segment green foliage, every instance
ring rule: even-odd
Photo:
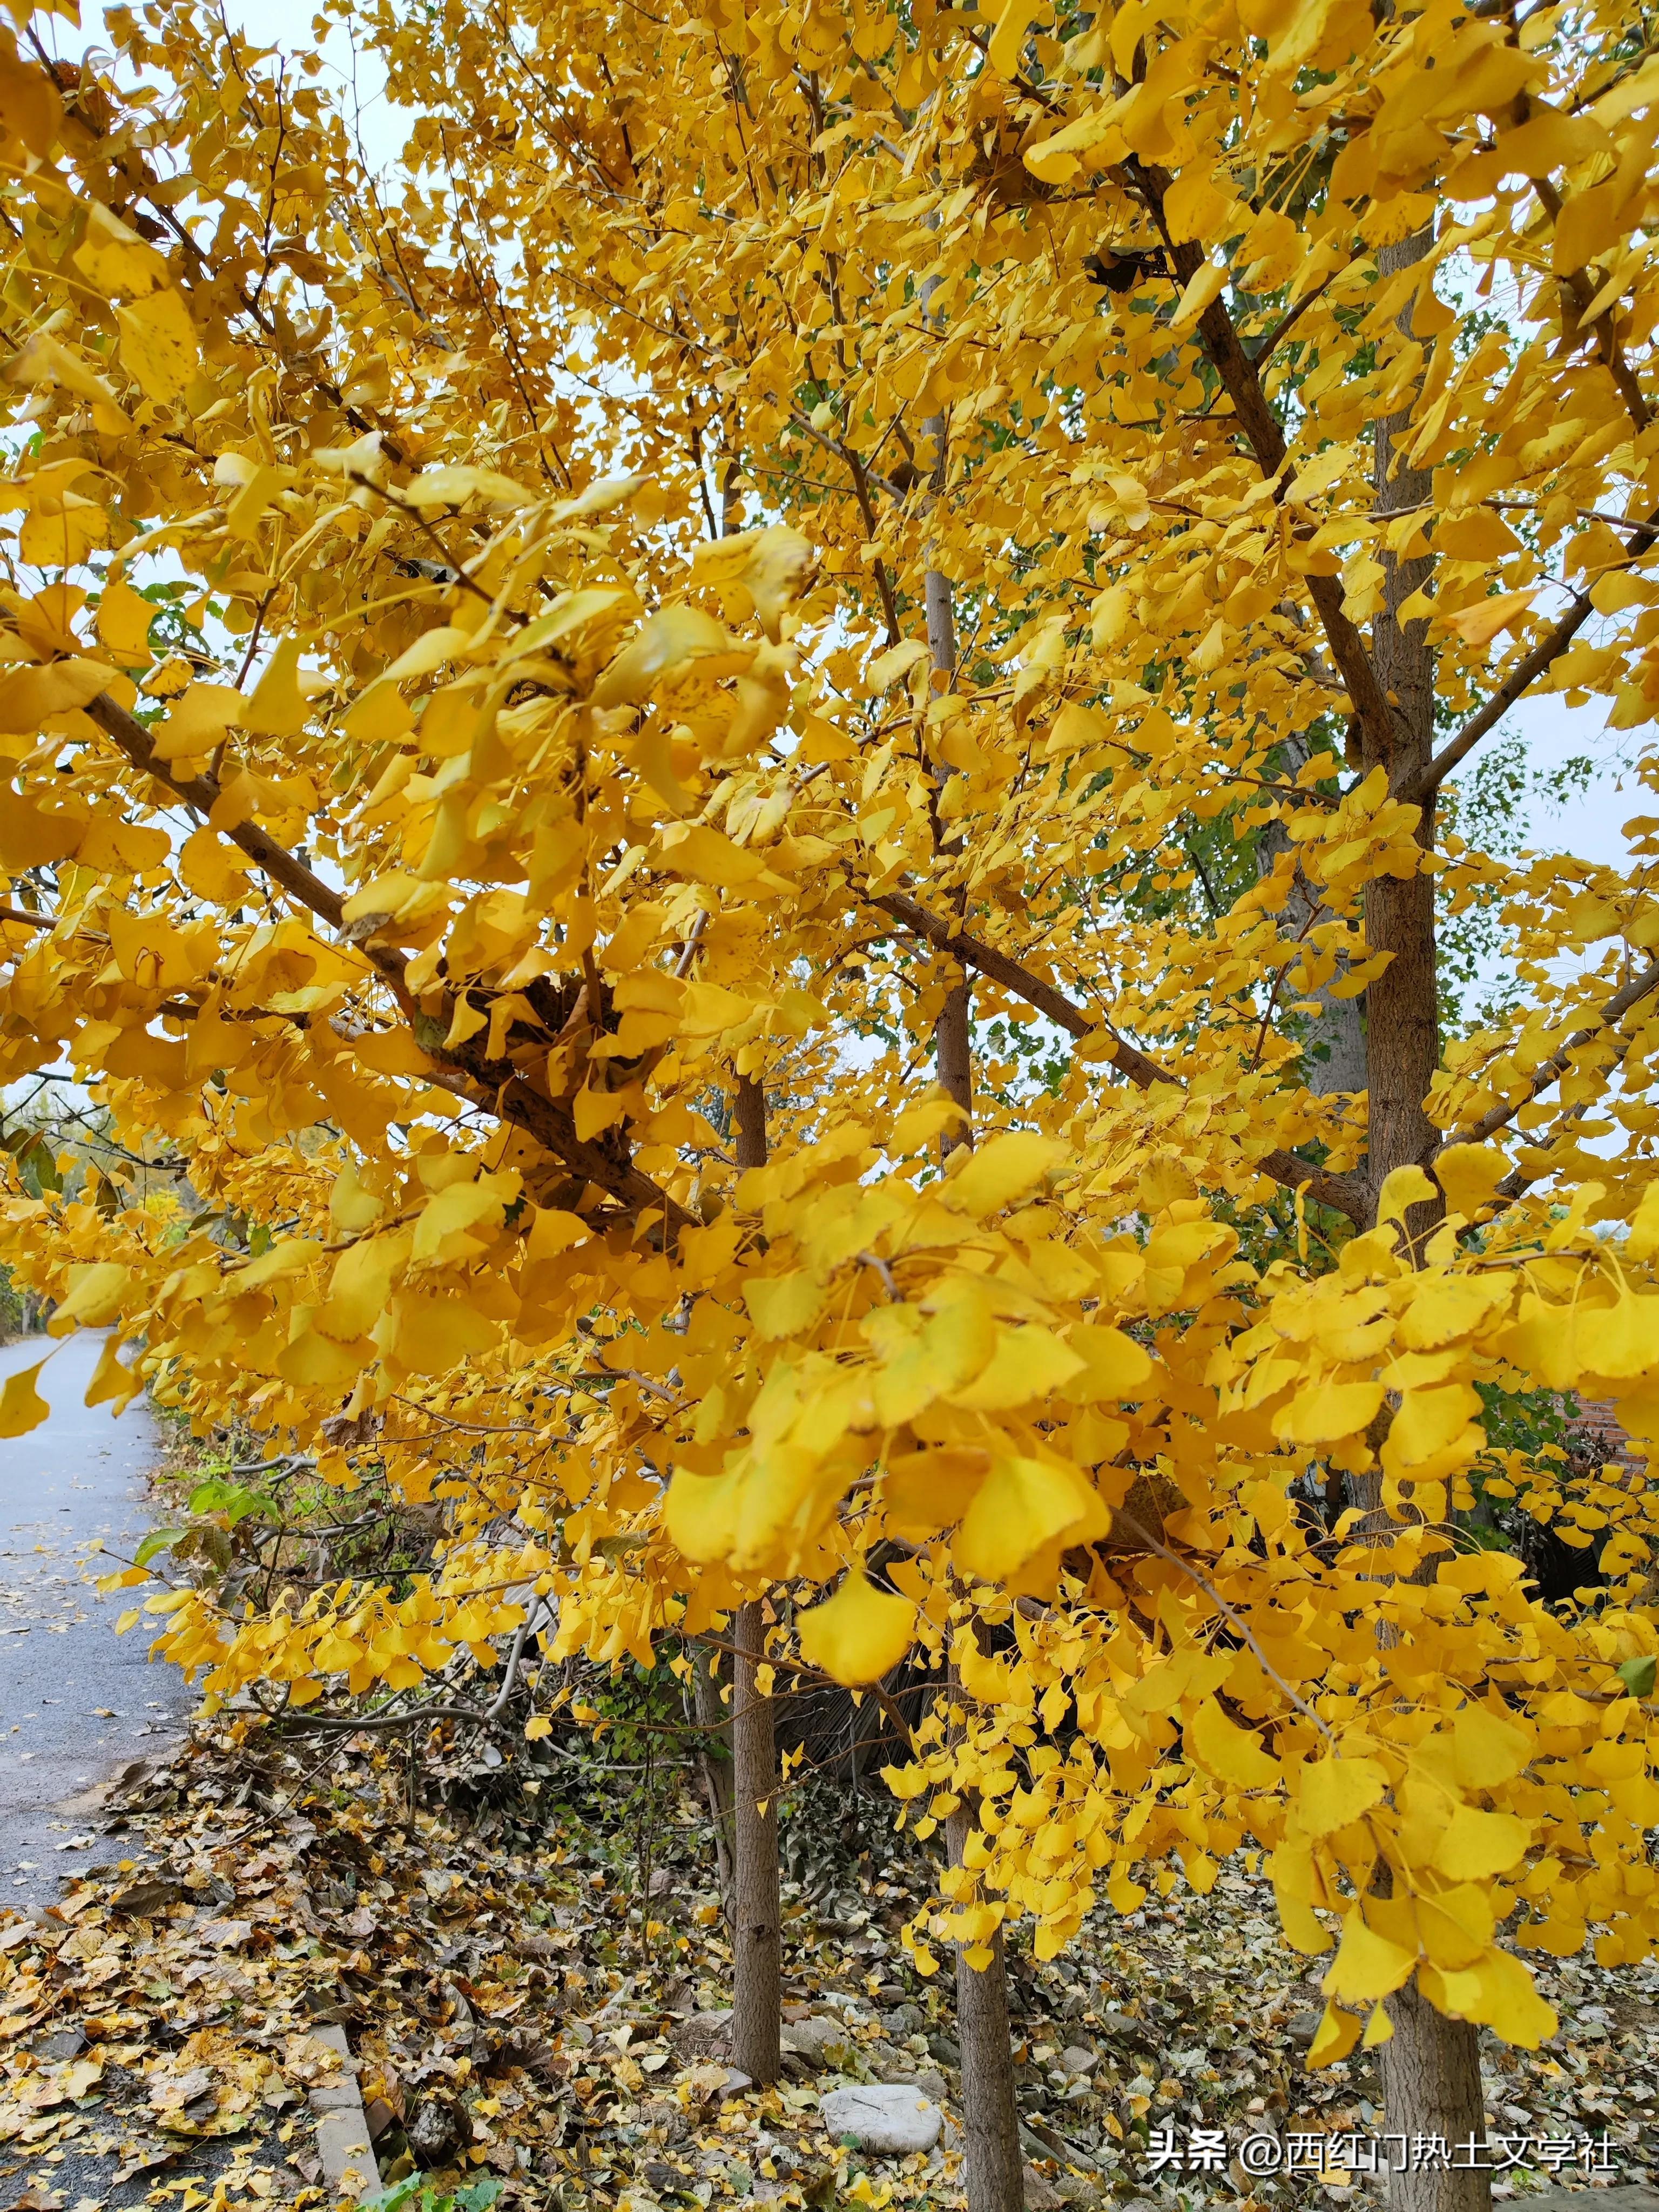
[[[362,2212],[489,2212],[501,2193],[503,2183],[495,2177],[485,2177],[452,2191],[444,2189],[424,2175],[416,2174],[362,2197]]]

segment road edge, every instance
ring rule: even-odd
[[[357,2080],[358,2062],[352,2057],[343,2027],[330,2023],[314,2027],[311,2033],[340,2056],[341,2071],[309,2092],[309,2101],[314,2121],[317,2150],[325,2182],[334,2195],[360,2200],[379,2188],[380,2182]]]

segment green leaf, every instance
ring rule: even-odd
[[[1633,1696],[1644,1698],[1652,1693],[1659,1670],[1659,1659],[1651,1654],[1621,1662],[1615,1672]]]
[[[275,1502],[263,1493],[217,1475],[208,1477],[193,1490],[187,1503],[191,1513],[226,1512],[233,1526],[251,1515],[259,1512],[273,1521],[281,1517]]]
[[[37,1133],[27,1146],[18,1150],[16,1155],[21,1179],[28,1195],[40,1199],[48,1193],[62,1193],[62,1179],[56,1157],[49,1144]]]
[[[367,2194],[360,2199],[360,2212],[398,2212],[412,2200],[420,2197],[426,2187],[426,2177],[416,2174]]]
[[[185,1532],[163,1528],[151,1530],[141,1541],[135,1554],[134,1565],[141,1567],[146,1565],[158,1554],[173,1547]]]

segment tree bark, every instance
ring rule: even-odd
[[[765,1098],[763,1082],[750,1077],[740,1076],[737,1079],[734,1098],[735,1160],[739,1171],[765,1166],[768,1157]]]
[[[1362,999],[1334,997],[1328,983],[1298,995],[1318,1005],[1318,1013],[1303,1018],[1306,1024],[1301,1079],[1315,1096],[1362,1093],[1367,1088],[1368,1071]],[[1286,934],[1305,939],[1312,929],[1334,918],[1298,862],[1285,915]],[[1258,874],[1263,879],[1271,876],[1280,856],[1293,848],[1282,821],[1274,820],[1263,826],[1258,843]],[[1310,758],[1310,747],[1300,735],[1292,735],[1284,745],[1286,775],[1293,777]]]
[[[946,1156],[959,1146],[971,1147],[972,1078],[970,1025],[971,1012],[971,988],[964,970],[963,980],[950,988],[936,1024],[934,1039],[937,1074],[942,1090],[963,1111],[964,1119],[945,1132],[941,1139],[941,1151]]]
[[[1365,915],[1368,947],[1395,957],[1367,991],[1368,1125],[1367,1180],[1373,1209],[1384,1179],[1395,1167],[1427,1161],[1440,1139],[1425,1106],[1441,1057],[1433,877],[1421,872],[1407,882],[1379,878],[1366,887]],[[1477,2027],[1440,2014],[1412,1983],[1386,2002],[1394,2035],[1377,2049],[1387,2131],[1407,2141],[1439,2135],[1453,2148],[1486,2133]],[[1431,556],[1403,560],[1384,550],[1382,603],[1372,625],[1371,656],[1392,716],[1392,744],[1386,757],[1368,731],[1362,742],[1364,768],[1385,765],[1395,789],[1421,770],[1432,755],[1436,665],[1425,619],[1401,619],[1403,605],[1432,574]],[[1392,2212],[1489,2212],[1491,2170],[1484,2164],[1459,2170],[1396,2172],[1389,2176]],[[1410,433],[1408,408],[1375,424],[1375,496],[1379,514],[1400,514],[1426,501],[1431,491],[1431,472],[1401,465],[1398,449]],[[1433,240],[1425,231],[1378,251],[1379,277],[1385,281],[1421,261]],[[1417,1245],[1444,1214],[1437,1200],[1407,1210],[1407,1231]],[[1376,1503],[1366,1525],[1386,1535],[1380,1474],[1372,1473],[1360,1485],[1362,1504]],[[1435,843],[1432,802],[1425,807],[1417,842],[1426,853]],[[1434,1578],[1436,1554],[1417,1570],[1425,1581]]]
[[[1015,2093],[1005,1949],[1000,1927],[991,1942],[991,1961],[981,1969],[969,1964],[966,1946],[956,1947],[956,1996],[964,2128],[967,2212],[1024,2212],[1024,2179]],[[941,1088],[962,1108],[964,1119],[942,1139],[943,1153],[972,1143],[972,1079],[970,986],[966,968],[947,996],[935,1029],[936,1064]],[[966,1798],[945,1826],[950,1865],[961,1867],[976,1808]],[[951,659],[947,674],[955,669],[949,580],[940,578],[945,617],[940,634],[950,638]],[[936,572],[927,572],[930,646],[934,642],[933,591]],[[962,1694],[953,1664],[948,1680],[948,1695],[954,1705]]]
[[[778,1778],[772,1700],[757,1687],[757,1669],[765,1659],[763,1604],[756,1599],[741,1607],[734,1620],[735,1657],[732,1720],[734,1857],[732,2063],[758,2085],[776,2081],[781,2063],[781,1915],[777,1817]],[[735,1091],[736,1161],[740,1170],[765,1165],[767,1156],[764,1089],[760,1079],[739,1075]]]
[[[1387,2001],[1394,2033],[1377,2051],[1387,2133],[1407,2137],[1439,2136],[1455,2154],[1468,2155],[1468,2144],[1485,2142],[1485,2114],[1477,2033],[1470,2024],[1449,2020],[1429,2003],[1413,1984]],[[1490,2168],[1484,2163],[1459,2169],[1392,2172],[1389,2183],[1390,2212],[1486,2212],[1492,2203]]]
[[[956,1961],[957,2025],[960,2051],[966,2154],[967,2212],[1023,2212],[1024,2189],[1003,1936],[1000,1927],[991,1942],[992,1961],[981,1970],[969,1964],[965,1947],[957,1946]],[[946,1844],[951,1865],[960,1866],[975,1814],[965,1802],[946,1821]]]
[[[967,2212],[1023,2212],[1024,2191],[1003,1942],[1000,1928],[991,1946],[993,1958],[983,1970],[969,1966],[963,1947],[957,1946],[956,1966],[957,2011],[965,2134]],[[934,1047],[939,1086],[962,1110],[963,1119],[941,1139],[941,1155],[972,1144],[971,981],[966,965],[961,963],[935,1025]],[[951,580],[931,564],[923,575],[927,643],[937,688],[947,691],[956,680],[957,653]],[[924,421],[923,432],[933,443],[931,489],[936,510],[944,500],[948,472],[948,418],[944,413]],[[951,1866],[960,1866],[974,1809],[966,1801],[946,1821],[946,1848]],[[952,771],[941,762],[935,769],[935,849],[942,854],[959,850],[961,842],[946,836],[938,803]],[[921,304],[924,319],[929,316],[935,280],[923,282]],[[966,916],[965,894],[958,889],[954,902],[958,916]],[[959,1693],[952,1668],[949,1690],[953,1700]]]
[[[936,1024],[934,1039],[937,1074],[942,1090],[962,1109],[963,1120],[945,1132],[941,1139],[942,1158],[960,1146],[972,1146],[971,985],[966,966],[959,965],[960,980],[951,987]],[[929,652],[933,672],[947,689],[954,678],[957,657],[951,579],[930,567],[924,575],[924,599]],[[923,432],[934,437],[937,458],[933,475],[936,493],[943,489],[945,459],[945,428],[943,417],[929,417]],[[943,833],[936,806],[951,771],[942,763],[934,769],[936,850],[951,852],[957,848]],[[965,908],[960,891],[954,901],[959,914]]]
[[[1406,881],[1380,877],[1366,886],[1364,910],[1368,947],[1394,957],[1367,991],[1369,1177],[1373,1198],[1393,1168],[1428,1159],[1440,1139],[1425,1106],[1440,1059],[1434,878],[1420,872]],[[1371,652],[1378,678],[1391,709],[1392,744],[1386,757],[1369,732],[1361,738],[1364,769],[1384,766],[1396,787],[1425,767],[1432,752],[1435,661],[1425,618],[1401,619],[1401,608],[1433,573],[1431,555],[1404,560],[1384,550],[1382,603],[1373,623]],[[1418,507],[1431,496],[1431,472],[1402,465],[1398,448],[1409,434],[1409,407],[1375,424],[1374,457],[1376,512],[1386,516]],[[1429,233],[1378,249],[1379,277],[1385,281],[1419,261],[1432,243]],[[1434,808],[1425,805],[1416,842],[1425,853],[1434,843]],[[1431,1209],[1414,1209],[1407,1224],[1415,1239],[1433,1225]],[[1410,331],[1409,311],[1401,326]]]
[[[699,1762],[709,1809],[723,1911],[729,1923],[735,1913],[734,1868],[734,1809],[730,1721],[714,1670],[714,1653],[708,1641],[699,1637],[691,1647],[694,1714],[700,1730]],[[725,1670],[728,1681],[733,1673],[729,1664]]]
[[[736,1880],[732,1939],[734,1964],[732,2054],[733,2065],[759,2085],[776,2081],[781,2064],[781,1923],[777,1818],[778,1784],[771,1698],[757,1691],[756,1675],[765,1655],[763,1606],[757,1599],[744,1605],[736,1615],[732,1733]]]

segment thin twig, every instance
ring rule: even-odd
[[[1334,1733],[1314,1708],[1309,1705],[1273,1665],[1249,1626],[1185,1559],[1152,1536],[1131,1516],[1115,1509],[1115,1523],[1130,1530],[1139,1540],[1187,1576],[1215,1604],[1223,1615],[1239,1633],[1271,1680],[1275,1682],[1298,1711],[1310,1719],[1329,1742],[1334,1743]]]

